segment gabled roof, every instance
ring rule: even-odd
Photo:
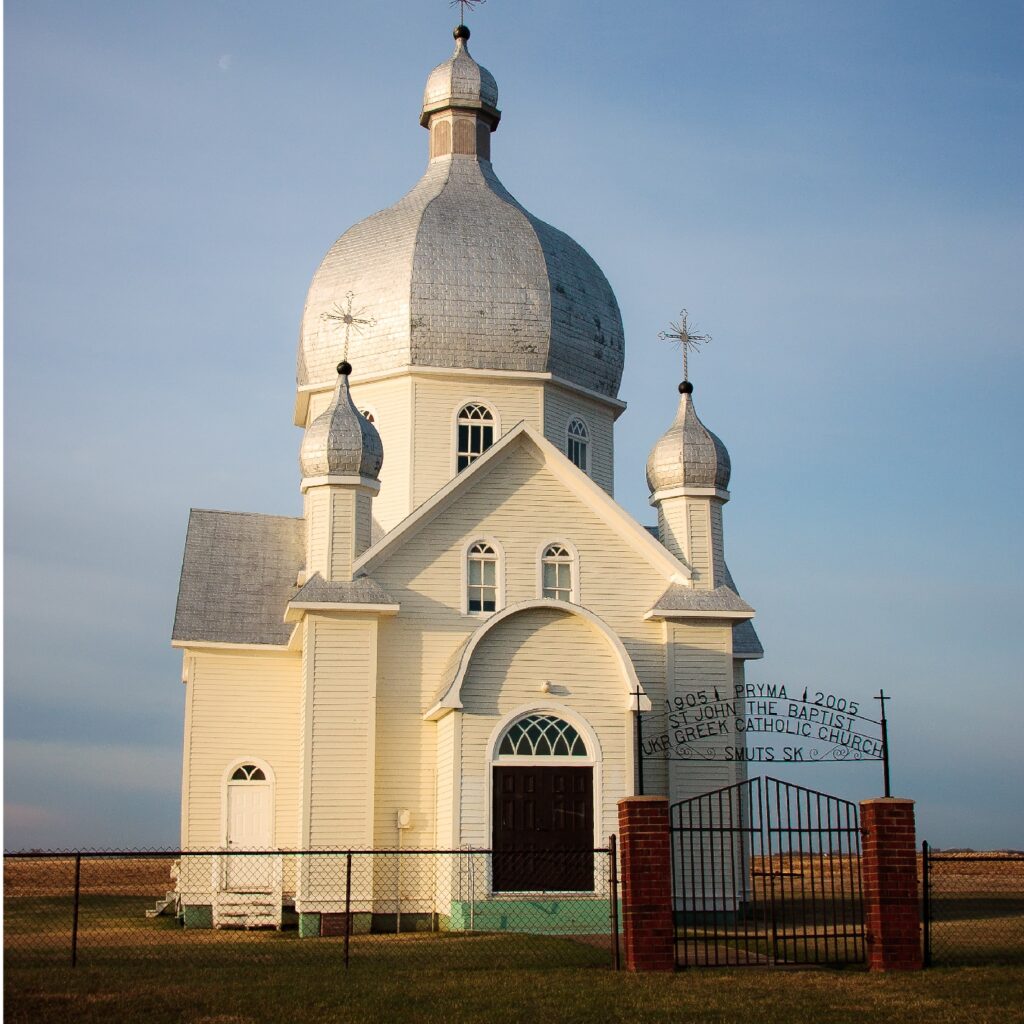
[[[172,638],[175,646],[186,646],[186,642],[286,646],[293,628],[282,620],[285,607],[296,591],[296,578],[304,563],[304,522],[301,518],[193,509],[189,518]]]
[[[367,570],[396,551],[420,530],[453,504],[510,452],[519,446],[530,445],[546,467],[574,494],[669,581],[682,583],[691,576],[689,567],[673,555],[614,501],[605,491],[573,464],[539,432],[525,422],[520,422],[466,469],[456,476],[363,554],[353,566],[354,573]]]

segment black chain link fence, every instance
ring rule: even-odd
[[[924,952],[926,965],[996,964],[1001,963],[1024,964],[1024,853],[938,852],[923,843],[922,848],[922,867]]]
[[[393,961],[396,967],[493,968],[496,964],[618,967],[620,919],[615,843],[606,848],[583,851],[402,850],[301,852],[209,851],[28,852],[4,855],[4,951],[6,968],[126,963],[140,960],[181,961],[195,967],[244,964],[282,958],[312,959],[344,969],[370,959]]]

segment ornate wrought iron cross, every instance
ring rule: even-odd
[[[670,322],[668,330],[659,332],[659,339],[675,343],[682,349],[683,357],[683,380],[688,382],[688,354],[691,349],[695,350],[701,345],[712,341],[711,334],[699,334],[688,324],[688,312],[685,308],[680,311],[678,322]]]
[[[464,24],[465,12],[467,8],[472,11],[478,6],[487,0],[450,0],[449,7],[459,6],[460,10],[460,24]]]
[[[376,322],[375,318],[362,316],[366,309],[353,310],[354,293],[350,291],[345,295],[346,303],[344,307],[336,301],[331,308],[322,314],[323,319],[333,321],[337,324],[344,325],[344,331],[342,361],[347,361],[350,333],[353,328],[358,335],[362,334],[364,326],[374,326]]]

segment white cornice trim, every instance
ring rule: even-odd
[[[525,422],[520,422],[501,438],[468,468],[457,475],[355,561],[352,575],[367,571],[374,562],[429,522],[463,491],[471,487],[479,475],[485,473],[519,441],[532,443],[546,468],[570,490],[579,496],[609,527],[671,582],[684,584],[691,578],[691,570],[621,508],[600,486],[573,464],[541,434]]]
[[[687,496],[717,498],[725,502],[730,501],[730,493],[727,489],[714,488],[682,486],[673,488],[668,488],[657,491],[650,496],[649,503],[654,506],[661,501],[670,498]]]
[[[274,654],[281,654],[290,652],[289,644],[260,644],[183,640],[171,640],[171,648],[219,651],[231,651]]]
[[[660,609],[656,607],[645,613],[643,617],[645,620],[660,619],[669,619],[673,620],[697,618],[710,619],[736,620],[741,621],[753,619],[756,613],[752,610],[747,612],[741,611],[706,610],[688,610]]]
[[[381,485],[380,481],[360,475],[325,475],[314,477],[303,477],[300,484],[300,489],[303,494],[311,488],[325,486],[337,486],[348,487],[374,496],[379,493]]]
[[[435,377],[473,379],[488,379],[502,381],[515,380],[547,382],[566,390],[580,394],[615,410],[614,415],[616,419],[627,407],[626,402],[567,380],[547,371],[523,371],[465,368],[446,368],[412,365],[407,365],[389,370],[350,378],[350,387],[407,376],[412,377]],[[294,425],[305,427],[310,397],[315,394],[334,390],[335,383],[301,385],[297,387],[294,415]]]
[[[634,710],[651,711],[651,702],[638,678],[632,662],[620,638],[606,622],[589,609],[572,603],[542,598],[520,602],[493,614],[472,634],[462,653],[452,678],[445,690],[423,715],[424,720],[437,720],[449,712],[462,709],[461,688],[475,651],[485,636],[503,621],[511,616],[537,609],[552,609],[583,618],[610,644],[618,661],[626,683],[625,710]]]
[[[286,608],[284,622],[299,622],[305,613],[315,613],[350,612],[378,615],[397,615],[401,609],[399,604],[374,604],[354,602],[289,602]]]

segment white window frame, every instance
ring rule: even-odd
[[[502,610],[505,606],[505,556],[503,547],[493,536],[475,535],[464,544],[461,554],[461,602],[462,614],[477,619],[486,618]],[[494,611],[469,611],[469,576],[468,569],[470,550],[477,543],[487,543],[496,555],[496,591],[495,602],[496,606]]]
[[[451,446],[451,476],[454,477],[461,472],[458,467],[459,447],[459,421],[463,409],[471,405],[477,405],[487,409],[493,419],[493,437],[491,447],[498,442],[501,436],[501,423],[499,414],[493,402],[479,398],[469,397],[460,401],[453,411],[452,417]],[[476,457],[465,469],[469,469],[480,456]]]
[[[536,557],[537,588],[536,589],[537,597],[542,600],[555,600],[544,596],[544,552],[553,545],[558,545],[566,549],[570,556],[571,595],[569,603],[580,604],[580,565],[579,552],[575,545],[571,542],[559,537],[554,537],[548,539],[538,547]]]
[[[572,424],[577,421],[581,424],[586,434],[584,441],[585,445],[585,452],[584,465],[577,467],[587,475],[591,475],[593,432],[586,418],[578,413],[572,413],[566,422],[565,433],[565,453],[570,462],[575,465],[569,454],[568,448],[570,441],[574,439],[570,432]]]

